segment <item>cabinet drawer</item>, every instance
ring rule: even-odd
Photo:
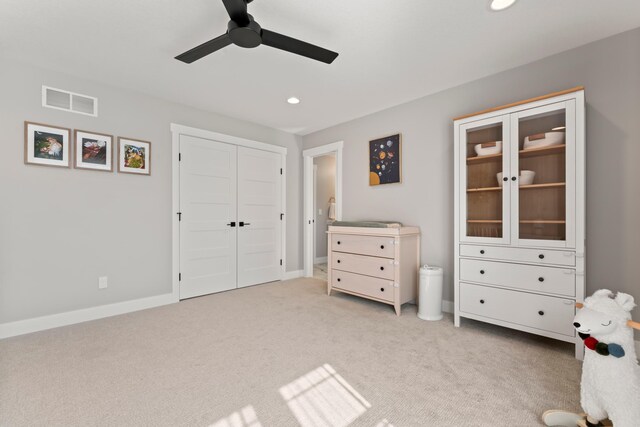
[[[331,250],[336,251],[353,253],[380,257],[393,258],[395,253],[394,242],[394,238],[390,237],[369,236],[342,234],[331,234]]]
[[[394,302],[394,282],[389,280],[371,277],[348,272],[337,270],[332,270],[332,287],[349,291],[387,301]]]
[[[393,280],[395,272],[394,260],[393,259],[368,256],[337,252],[332,252],[332,268],[335,269],[357,273],[370,276]]]
[[[565,299],[483,286],[464,283],[460,283],[460,310],[464,312],[542,330],[569,336],[575,336],[575,330],[572,325],[575,312],[575,300]]]
[[[548,267],[544,266],[513,264],[501,262],[469,259],[460,259],[460,280],[498,285],[571,297],[575,296],[575,270],[567,268]]]
[[[473,245],[460,245],[460,256],[514,261],[543,264],[550,264],[572,266],[576,266],[575,255],[575,251],[570,251],[520,248]]]

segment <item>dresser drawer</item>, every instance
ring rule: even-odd
[[[569,336],[575,336],[575,330],[572,325],[575,312],[575,300],[540,295],[464,283],[460,283],[460,310],[464,312],[542,330]]]
[[[514,261],[531,263],[576,266],[575,251],[550,250],[540,249],[513,248],[475,245],[474,245],[460,245],[460,256]]]
[[[575,270],[567,268],[562,268],[533,265],[525,265],[483,260],[467,259],[460,259],[460,280],[498,285],[571,297],[575,296]]]
[[[393,280],[395,276],[395,268],[393,259],[376,257],[338,252],[332,253],[332,268],[350,272]]]
[[[390,302],[394,301],[394,282],[389,280],[367,276],[338,270],[332,270],[332,286],[338,290],[342,289],[348,291]]]
[[[335,251],[352,253],[389,258],[393,258],[395,254],[394,242],[394,238],[362,235],[336,234],[331,234],[331,250]]]

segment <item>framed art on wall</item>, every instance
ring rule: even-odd
[[[62,167],[69,168],[71,165],[70,157],[71,159],[70,141],[71,131],[70,129],[25,121],[25,163],[38,165]]]
[[[75,168],[82,169],[105,171],[113,171],[113,136],[98,133],[79,130],[75,130],[74,134],[75,152]]]
[[[150,161],[151,155],[150,142],[121,137],[118,137],[118,172],[138,174],[150,175]]]
[[[397,183],[401,182],[401,134],[400,133],[369,141],[369,182],[370,186],[374,186],[384,184]]]

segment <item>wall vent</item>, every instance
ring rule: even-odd
[[[43,84],[42,89],[42,106],[45,107],[97,117],[98,113],[98,99],[94,97],[45,86]]]

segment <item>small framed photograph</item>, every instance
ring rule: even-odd
[[[118,139],[118,172],[127,173],[150,175],[151,142],[150,142],[120,137]]]
[[[113,136],[98,133],[79,130],[74,130],[75,156],[74,168],[103,171],[113,171]]]
[[[25,164],[29,164],[70,168],[71,164],[71,145],[70,141],[71,133],[70,129],[25,121]]]
[[[383,184],[397,183],[401,183],[401,135],[400,133],[369,141],[369,182],[370,186],[375,186]]]

